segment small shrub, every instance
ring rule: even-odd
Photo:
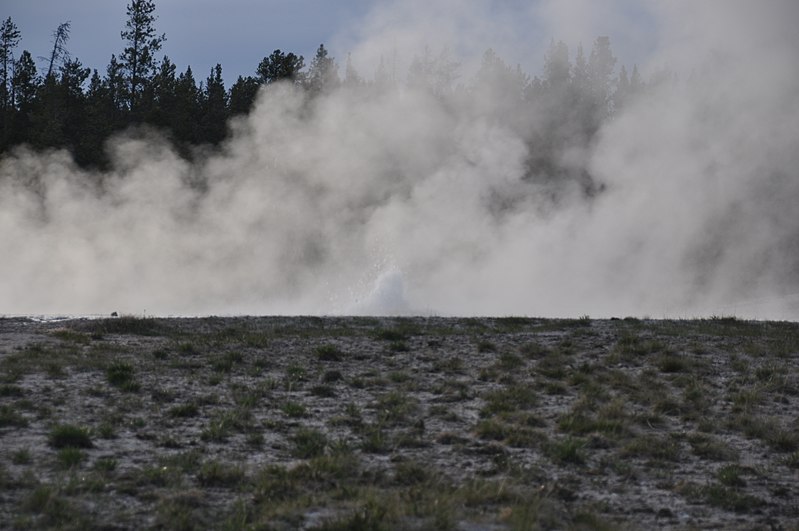
[[[536,342],[530,342],[532,343],[527,343],[521,346],[519,350],[522,355],[530,359],[539,358],[546,356],[549,352],[548,348]]]
[[[111,385],[124,390],[134,391],[138,389],[138,387],[134,380],[135,376],[135,371],[133,366],[129,363],[122,361],[115,361],[106,370],[108,381]]]
[[[687,371],[689,367],[688,362],[681,356],[673,354],[663,354],[657,361],[657,366],[660,371],[664,373],[677,373]]]
[[[3,405],[5,406],[0,406],[0,428],[11,426],[12,427],[24,427],[28,425],[28,420],[16,411],[10,406]]]
[[[244,478],[244,472],[241,468],[228,463],[213,460],[203,463],[197,475],[197,479],[199,484],[204,487],[218,487],[227,488],[234,487],[241,483]]]
[[[690,435],[687,441],[691,444],[694,454],[701,458],[718,461],[729,461],[738,459],[738,452],[727,444],[719,439],[704,435],[698,434]]]
[[[106,421],[100,424],[97,429],[97,433],[100,438],[105,439],[112,439],[116,437],[116,432],[114,424]]]
[[[477,348],[480,353],[496,352],[497,349],[495,344],[487,340],[480,340],[477,344]]]
[[[556,461],[563,464],[573,464],[580,465],[585,462],[583,450],[585,446],[585,442],[577,438],[567,437],[553,442],[548,445],[548,454]]]
[[[399,330],[393,329],[383,329],[378,331],[375,335],[377,339],[386,341],[397,342],[406,340],[407,338],[406,334]]]
[[[719,469],[716,475],[720,483],[729,487],[742,487],[746,486],[746,481],[741,476],[743,471],[740,466],[732,464],[733,465],[727,465]]]
[[[31,453],[29,449],[26,448],[15,451],[12,455],[12,463],[19,465],[26,465],[32,463],[32,458]]]
[[[336,391],[332,386],[328,385],[316,385],[311,388],[311,394],[318,397],[327,398],[332,398],[336,396]]]
[[[281,407],[281,411],[287,416],[291,418],[299,418],[307,416],[307,411],[304,405],[300,403],[290,401],[285,403]]]
[[[199,413],[199,409],[196,403],[191,402],[184,404],[175,406],[171,408],[167,411],[167,414],[172,417],[179,418],[183,418],[196,417]]]
[[[406,486],[416,485],[427,481],[432,477],[428,466],[411,461],[399,462],[395,467],[394,480],[395,484]]]
[[[679,459],[680,453],[680,448],[678,443],[674,439],[666,437],[659,437],[651,435],[640,436],[635,438],[622,449],[621,455],[625,457],[629,456],[640,457],[664,461],[675,461]]]
[[[242,355],[237,352],[228,352],[226,353],[215,357],[211,362],[211,366],[214,371],[221,373],[227,373],[231,371],[234,365],[242,363],[243,359]]]
[[[342,380],[343,376],[341,372],[337,370],[328,370],[323,374],[322,378],[322,382],[326,383],[330,383]]]
[[[381,454],[388,452],[390,448],[388,436],[383,428],[378,425],[370,425],[365,427],[362,432],[362,441],[360,446],[363,452]]]
[[[389,349],[393,352],[409,352],[410,348],[405,341],[395,341],[390,344]]]
[[[16,385],[4,384],[0,386],[0,397],[22,397],[24,394],[24,390],[20,387]]]
[[[486,417],[499,413],[512,412],[519,410],[526,410],[535,406],[538,402],[536,394],[533,388],[527,385],[521,384],[513,384],[501,389],[486,393],[483,397],[486,402],[485,406],[480,411],[481,416]]]
[[[178,344],[177,349],[179,354],[183,356],[191,356],[198,355],[200,352],[195,345],[189,342],[185,342]]]
[[[337,346],[329,344],[318,346],[315,350],[316,357],[321,361],[337,362],[343,360],[343,354]]]
[[[510,436],[514,428],[506,423],[493,419],[488,419],[478,422],[475,428],[475,435],[482,439],[487,440],[503,441]]]
[[[94,469],[103,472],[112,472],[117,468],[118,462],[115,458],[101,458],[96,461],[94,465]]]
[[[524,360],[519,356],[515,354],[506,352],[500,354],[497,364],[502,370],[507,371],[515,371],[521,369],[525,364]]]
[[[291,452],[293,456],[302,459],[308,459],[324,455],[325,450],[328,445],[328,440],[326,435],[320,430],[303,428],[296,432],[292,438],[293,447]]]
[[[60,467],[64,469],[70,469],[75,467],[81,463],[85,458],[85,456],[79,448],[73,447],[65,447],[60,449],[57,455],[57,459]]]
[[[712,483],[707,485],[687,484],[680,488],[680,493],[687,498],[700,502],[706,503],[712,506],[734,511],[740,513],[746,513],[764,505],[763,500],[742,492],[737,488],[726,486],[719,483]]]
[[[52,429],[49,435],[49,444],[53,447],[58,449],[65,448],[92,448],[93,446],[90,435],[90,431],[86,428],[68,424],[59,424]]]
[[[392,391],[379,397],[377,401],[376,407],[380,421],[385,423],[394,424],[398,424],[406,421],[408,417],[418,411],[418,402],[405,393],[398,391]]]

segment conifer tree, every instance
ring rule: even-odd
[[[244,77],[240,75],[237,80],[230,89],[229,98],[229,112],[230,116],[234,116],[249,113],[257,94],[260,84],[258,79],[251,76]]]
[[[222,67],[218,63],[212,70],[206,81],[202,95],[201,132],[201,141],[216,144],[220,143],[224,139],[226,131],[227,107],[227,95],[222,77]]]
[[[154,54],[160,50],[166,38],[164,34],[157,35],[153,24],[157,18],[154,14],[155,8],[154,0],[131,0],[127,7],[128,18],[125,28],[121,33],[121,37],[127,44],[120,58],[125,78],[125,83],[127,106],[135,120],[140,101],[145,88],[149,85],[155,73],[156,65]]]
[[[293,53],[284,53],[280,49],[276,49],[273,53],[263,59],[259,64],[256,72],[262,84],[269,84],[277,81],[284,80],[298,82],[302,82],[302,70],[305,66],[303,56],[298,56]]]
[[[321,43],[318,49],[309,69],[307,80],[307,87],[312,94],[317,94],[336,87],[341,83],[338,76],[338,67],[334,59],[330,57],[328,51]]]

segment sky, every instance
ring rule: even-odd
[[[654,27],[645,10],[630,3],[622,9],[604,10],[585,0],[573,0],[568,2],[505,0],[478,2],[484,7],[476,11],[452,0],[267,0],[157,0],[156,5],[156,30],[168,37],[160,54],[169,56],[181,72],[190,65],[198,81],[204,79],[214,65],[220,62],[226,84],[230,86],[239,75],[252,75],[261,59],[277,49],[303,55],[308,63],[323,42],[342,68],[351,51],[355,59],[355,65],[364,77],[372,77],[378,57],[364,49],[363,42],[374,48],[375,36],[383,36],[381,51],[389,47],[412,49],[406,53],[419,54],[426,45],[435,50],[465,42],[452,34],[475,34],[462,52],[475,58],[491,46],[510,64],[519,63],[527,73],[539,74],[545,48],[552,38],[563,40],[573,47],[582,42],[586,49],[597,35],[614,35],[614,48],[624,64],[640,63],[654,46]],[[86,66],[104,73],[112,53],[119,55],[124,46],[120,36],[126,20],[126,0],[1,0],[0,15],[4,21],[9,15],[21,30],[22,38],[18,51],[27,50],[35,57],[48,57],[52,44],[52,34],[61,22],[71,21],[71,37],[67,45],[69,52]],[[475,26],[484,24],[483,32],[473,33]],[[427,28],[418,22],[427,18]],[[613,0],[604,4],[625,3]],[[40,68],[47,61],[39,59]]]

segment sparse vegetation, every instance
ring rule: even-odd
[[[93,444],[91,440],[90,432],[88,428],[83,427],[70,424],[58,424],[51,429],[49,436],[49,445],[56,449],[69,448],[92,448]]]
[[[388,529],[401,528],[604,528],[680,526],[676,514],[688,514],[699,527],[705,524],[756,527],[765,521],[788,525],[799,454],[795,412],[799,404],[796,358],[784,354],[786,325],[776,327],[776,338],[741,321],[717,320],[680,322],[516,319],[316,320],[265,318],[242,325],[227,319],[191,321],[130,322],[93,340],[97,325],[59,323],[58,330],[32,337],[17,350],[0,351],[0,432],[6,461],[0,463],[0,482],[9,494],[0,506],[18,528],[136,527],[145,513],[164,528]],[[128,512],[86,510],[99,497],[113,499],[121,494],[137,502]],[[46,429],[46,444],[34,442],[40,429]],[[605,492],[613,492],[618,504],[606,503]],[[408,351],[392,350],[397,341],[407,344]]]

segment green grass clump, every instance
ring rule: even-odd
[[[570,464],[581,465],[585,463],[585,458],[584,449],[586,444],[583,439],[571,437],[561,439],[550,442],[547,446],[547,452],[550,457],[557,462],[563,464]]]
[[[134,392],[141,388],[135,380],[135,369],[132,364],[122,361],[115,361],[106,369],[106,373],[109,383],[113,386],[125,391],[129,391]]]
[[[680,487],[679,491],[685,498],[694,503],[705,503],[711,506],[720,508],[740,513],[748,513],[765,505],[764,501],[756,497],[746,493],[740,487],[732,487],[715,482],[703,485],[695,484],[687,484]]]
[[[392,342],[406,341],[408,335],[401,330],[397,329],[382,329],[375,332],[375,337],[380,340]]]
[[[91,440],[90,431],[88,428],[67,424],[58,424],[52,428],[49,434],[49,444],[54,448],[60,449],[63,448],[91,448],[94,446]]]
[[[316,357],[321,361],[337,362],[343,360],[343,354],[340,349],[336,346],[331,344],[326,344],[324,345],[318,346],[315,350]]]
[[[497,348],[495,344],[488,340],[480,340],[477,345],[478,352],[483,353],[496,352]]]
[[[86,327],[90,333],[95,334],[96,338],[107,334],[126,335],[153,336],[162,335],[169,330],[158,320],[154,318],[141,318],[133,316],[123,316],[118,318],[104,319],[93,321]]]
[[[329,444],[327,437],[323,432],[315,429],[302,428],[295,433],[291,439],[293,444],[291,452],[293,456],[302,459],[308,459],[324,455],[325,451]]]
[[[503,388],[483,394],[483,398],[486,403],[480,412],[482,418],[501,413],[509,413],[517,411],[530,409],[538,404],[538,399],[534,390],[531,386],[523,384],[512,384]]]
[[[171,408],[166,412],[170,417],[179,418],[184,418],[195,417],[199,415],[199,409],[196,403],[192,402],[184,404],[178,405]]]
[[[64,469],[71,469],[77,466],[85,459],[85,455],[79,448],[73,447],[65,447],[58,450],[57,459],[60,467]]]
[[[242,468],[231,464],[213,460],[203,463],[197,475],[197,480],[199,484],[205,487],[232,488],[240,485],[246,476]]]
[[[301,418],[307,416],[307,410],[305,406],[301,403],[292,401],[289,401],[284,403],[281,407],[281,411],[288,417],[293,418]]]
[[[379,396],[375,406],[380,422],[389,425],[397,425],[407,422],[411,416],[418,412],[419,406],[418,401],[406,393],[395,390]]]
[[[0,428],[7,427],[26,427],[28,424],[28,420],[18,412],[10,405],[0,406]]]

